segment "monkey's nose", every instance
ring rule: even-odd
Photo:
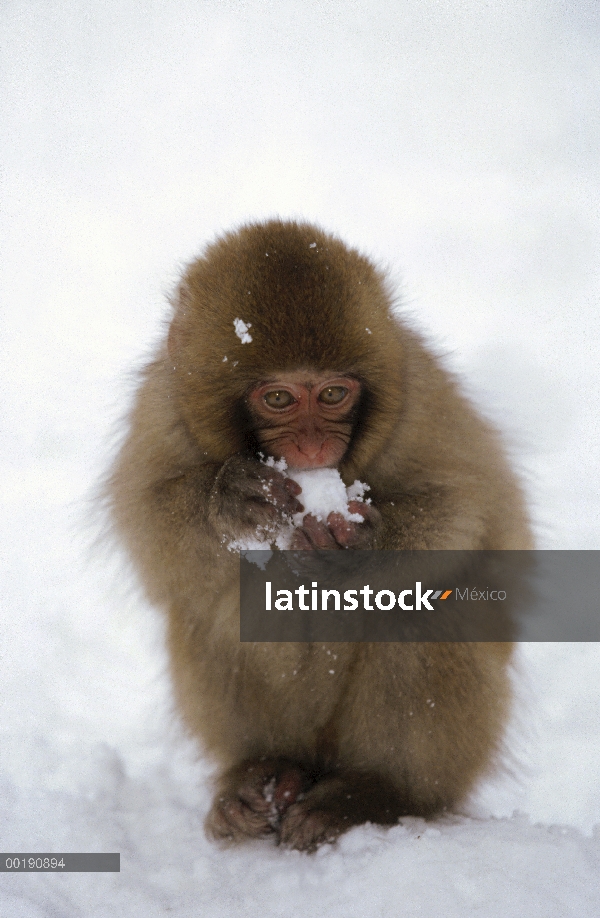
[[[298,438],[298,448],[301,453],[310,459],[314,459],[318,456],[322,449],[324,441],[322,437],[314,436],[302,436]]]
[[[311,444],[299,447],[301,453],[311,459],[316,458],[319,454],[321,450],[321,444]]]

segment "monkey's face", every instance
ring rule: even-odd
[[[257,439],[262,448],[277,459],[285,459],[289,468],[308,469],[338,466],[349,447],[361,389],[360,383],[353,377],[307,370],[277,375],[260,383],[252,389],[247,399]]]

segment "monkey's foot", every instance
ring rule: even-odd
[[[403,811],[397,791],[389,782],[376,775],[355,773],[343,775],[329,775],[314,785],[303,798],[287,808],[282,815],[279,828],[279,842],[293,849],[314,852],[321,844],[334,842],[338,836],[354,826],[367,822],[372,822],[383,825],[394,825]]]
[[[290,807],[281,822],[279,833],[279,840],[281,844],[301,851],[314,852],[321,844],[334,842],[338,836],[352,826],[348,815],[342,816],[332,811],[323,808],[311,809],[310,805],[300,802]]]
[[[296,802],[307,784],[307,778],[300,768],[286,761],[276,760],[261,760],[247,763],[227,773],[221,781],[220,788],[205,823],[206,832],[215,839],[235,842],[269,835],[277,830],[282,816],[290,806]]]

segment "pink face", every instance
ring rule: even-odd
[[[284,458],[289,468],[306,469],[337,466],[347,451],[352,432],[353,409],[357,406],[361,385],[355,378],[327,373],[317,373],[308,370],[279,375],[255,387],[249,395],[249,406],[255,421],[255,427],[260,444],[266,453],[278,459]]]

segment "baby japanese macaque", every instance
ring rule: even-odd
[[[390,825],[406,814],[429,816],[459,805],[498,756],[510,700],[511,643],[240,643],[238,559],[231,546],[258,543],[264,547],[348,551],[359,549],[524,549],[532,546],[522,495],[496,435],[462,394],[453,379],[414,331],[396,315],[384,276],[369,260],[313,225],[276,221],[248,225],[215,241],[186,271],[175,296],[168,336],[143,374],[126,441],[113,469],[109,489],[115,523],[149,596],[167,615],[172,678],[181,717],[219,768],[216,791],[205,827],[215,839],[237,841],[264,836],[308,852],[362,821]],[[333,487],[350,488],[338,509],[308,512],[303,504],[304,476],[321,469]]]

